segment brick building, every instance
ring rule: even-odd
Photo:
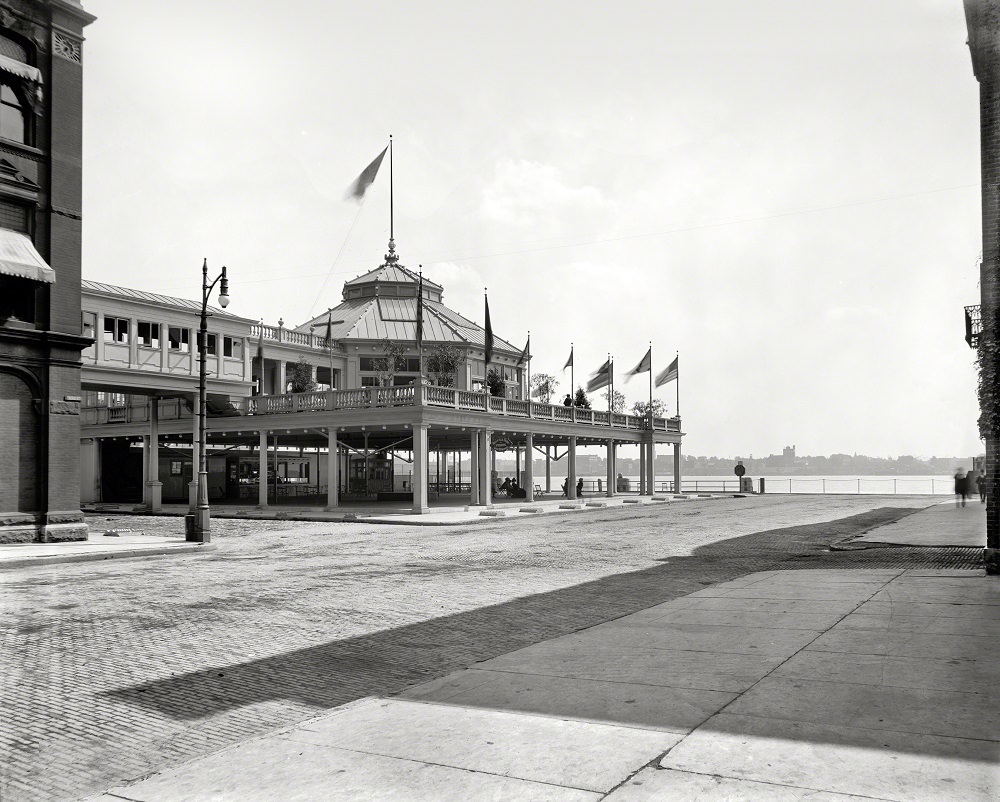
[[[70,540],[87,536],[79,501],[79,461],[80,351],[91,342],[81,334],[82,66],[83,28],[95,19],[75,0],[0,0],[0,478],[0,542]]]

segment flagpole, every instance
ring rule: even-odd
[[[676,415],[679,419],[680,416],[679,405],[679,371],[678,369],[676,380]],[[679,351],[677,351],[675,356],[675,360],[679,362]]]
[[[333,355],[332,326],[332,308],[328,308],[327,340],[327,344],[329,355],[329,386],[331,391],[334,390],[334,370],[333,366],[334,362]]]
[[[419,273],[417,307],[418,313],[417,328],[420,333],[419,340],[419,349],[418,351],[419,359],[420,384],[424,384],[424,358],[422,320],[422,264],[418,265]]]
[[[531,386],[530,388],[531,370],[530,339],[530,329],[528,332],[528,348],[527,371],[525,386],[526,397],[529,404],[530,405],[532,399]]]
[[[570,394],[571,398],[575,400],[575,380],[574,376],[575,372],[575,358],[574,345],[571,341],[571,390]]]
[[[393,145],[392,135],[390,134],[389,150],[390,160],[390,240],[394,240],[394,206],[393,183],[393,152],[392,143]]]
[[[653,395],[653,374],[651,348],[651,340],[649,343],[649,355],[650,359],[649,366],[649,405],[650,427],[652,429],[652,423],[653,409],[652,405]]]

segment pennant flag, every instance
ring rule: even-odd
[[[517,366],[521,366],[527,359],[530,352],[530,335],[529,335],[525,346],[523,350],[518,359]]]
[[[485,341],[484,345],[485,355],[485,361],[488,366],[492,362],[494,343],[494,338],[491,323],[488,301],[488,297],[485,298]]]
[[[326,338],[328,347],[332,347],[332,310],[328,310],[328,319],[326,327]]]
[[[422,348],[423,342],[423,303],[422,280],[422,272],[419,277],[417,298],[416,321],[416,344],[418,351]]]
[[[388,149],[388,145],[364,170],[351,185],[344,196],[344,200],[352,200],[361,201],[374,180],[384,157]]]
[[[656,376],[654,384],[658,387],[678,378],[678,361],[679,357],[675,357],[675,358],[666,369]]]
[[[588,382],[586,388],[587,392],[593,392],[601,388],[611,384],[611,380],[612,364],[610,358],[592,375],[592,377]]]
[[[626,382],[628,382],[630,378],[641,373],[648,372],[651,370],[651,346],[647,351],[645,355],[635,367],[626,373]]]
[[[574,349],[575,348],[571,347],[571,351],[569,356],[562,370],[564,371],[568,367],[572,367],[574,364]]]

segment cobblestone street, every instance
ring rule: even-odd
[[[540,640],[599,623],[739,575],[795,561],[795,567],[877,559],[866,553],[829,554],[827,544],[928,505],[927,497],[817,496],[763,496],[589,511],[509,523],[502,519],[456,527],[376,526],[356,523],[214,520],[214,553],[57,565],[0,572],[2,703],[0,800],[73,800],[371,694],[391,694],[415,683]],[[128,527],[150,535],[181,534],[180,518],[95,516],[88,520],[93,529]]]

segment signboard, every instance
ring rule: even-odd
[[[742,478],[746,472],[744,465],[740,462],[735,466],[734,471],[735,475]]]
[[[508,451],[513,449],[513,444],[509,439],[502,437],[493,440],[493,449],[498,452]]]

